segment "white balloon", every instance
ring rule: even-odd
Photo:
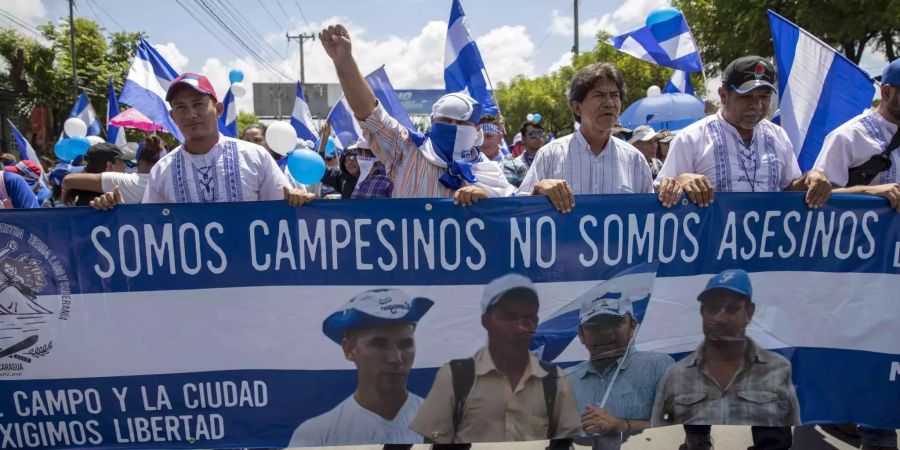
[[[661,93],[661,88],[655,85],[651,85],[647,90],[647,97],[652,97],[659,96]]]
[[[87,139],[89,142],[91,146],[101,143],[105,142],[105,141],[102,137],[98,136],[88,136]]]
[[[82,119],[75,117],[67,119],[64,123],[64,130],[66,134],[70,137],[85,137],[87,132],[87,125]]]
[[[246,93],[246,87],[240,82],[236,82],[231,85],[231,91],[235,97],[241,97],[245,95]]]
[[[268,126],[265,134],[266,142],[273,151],[281,155],[285,155],[295,148],[297,141],[297,134],[293,127],[288,122],[275,122]]]

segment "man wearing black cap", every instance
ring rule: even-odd
[[[136,157],[138,164],[137,173],[127,173],[116,171],[105,171],[101,173],[74,173],[66,175],[62,180],[63,196],[64,201],[72,190],[87,191],[99,194],[113,191],[117,186],[121,192],[125,204],[140,204],[149,178],[149,173],[164,151],[164,144],[159,136],[151,135],[146,138]]]
[[[792,441],[790,426],[799,424],[799,406],[792,380],[790,362],[782,356],[762,348],[745,334],[755,312],[749,275],[741,269],[729,269],[711,278],[698,297],[704,337],[703,341],[695,352],[678,362],[667,371],[657,388],[651,421],[652,427],[686,423],[685,449],[710,449],[709,424],[753,425],[754,450],[771,449],[789,449]]]
[[[661,203],[667,207],[673,205],[684,191],[693,202],[704,208],[713,202],[713,192],[760,192],[807,191],[806,202],[811,208],[817,208],[830,197],[831,185],[822,173],[814,170],[802,175],[791,143],[785,130],[766,119],[775,87],[775,70],[770,62],[758,56],[746,56],[731,62],[725,69],[719,93],[722,107],[718,113],[700,120],[681,130],[671,142],[668,155],[655,183]]]
[[[124,173],[125,167],[125,161],[132,159],[134,155],[125,155],[123,151],[114,144],[103,142],[91,146],[84,155],[85,166],[84,174],[101,174],[105,172],[111,172]],[[102,194],[84,187],[66,177],[63,181],[62,202],[71,206],[88,206],[91,201]]]
[[[431,300],[421,297],[411,298],[400,289],[377,289],[361,292],[323,322],[323,332],[330,339],[341,346],[346,359],[357,367],[357,385],[354,393],[330,411],[306,421],[294,431],[289,447],[336,446],[383,442],[387,444],[401,444],[422,443],[423,437],[408,428],[423,399],[407,391],[407,382],[415,356],[415,344],[414,333],[417,323],[433,304]]]

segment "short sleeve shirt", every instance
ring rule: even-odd
[[[135,173],[131,174],[116,172],[103,172],[101,175],[101,185],[103,192],[111,192],[115,187],[119,188],[124,200],[126,204],[138,204],[142,201],[146,187],[149,181],[149,174],[139,174]]]
[[[763,120],[755,127],[750,145],[746,145],[735,127],[726,121],[720,112],[700,120],[681,130],[671,142],[666,159],[656,178],[658,184],[662,179],[688,173],[703,175],[710,181],[715,192],[780,192],[802,175],[793,147],[785,131],[767,120]]]
[[[873,156],[884,151],[898,129],[897,125],[890,122],[873,109],[869,109],[834,130],[826,137],[821,151],[814,164],[813,169],[822,171],[830,182],[837,186],[843,187],[847,185],[849,176],[849,169],[863,164]],[[891,154],[891,167],[884,171],[873,179],[871,185],[894,183],[900,182],[898,171],[900,164],[900,149],[896,149]]]
[[[409,429],[409,425],[415,416],[422,402],[422,398],[408,392],[408,398],[393,420],[387,420],[377,414],[362,407],[351,395],[330,411],[302,423],[294,432],[288,447],[309,447],[354,445],[378,443],[393,444],[414,444],[423,442],[422,436]]]

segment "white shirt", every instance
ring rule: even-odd
[[[150,178],[149,174],[110,172],[103,172],[101,175],[101,185],[103,192],[111,192],[115,187],[119,187],[121,193],[126,204],[138,204],[142,202],[145,190]]]
[[[736,128],[727,122],[719,112],[700,120],[679,131],[671,142],[667,157],[656,179],[657,184],[664,178],[677,176],[688,172],[706,176],[715,192],[780,192],[802,175],[791,143],[785,131],[780,127],[764,119],[754,128],[752,140],[749,147],[745,146]]]
[[[822,149],[814,164],[813,169],[822,171],[830,182],[837,186],[846,186],[849,176],[849,168],[860,166],[873,156],[882,152],[887,146],[898,129],[897,125],[888,121],[874,109],[869,109],[831,132],[825,139]],[[896,149],[891,154],[892,166],[874,178],[870,185],[894,183],[900,182],[898,175],[898,167],[900,167],[900,149]]]
[[[193,155],[184,150],[183,145],[161,158],[151,171],[150,178],[142,203],[194,203],[275,200],[284,200],[283,186],[292,187],[282,171],[264,148],[253,143],[226,137],[220,134],[219,141],[204,155]]]
[[[590,146],[579,130],[572,134],[556,139],[539,149],[519,189],[519,194],[531,194],[537,182],[546,179],[562,179],[567,181],[576,195],[591,194],[653,193],[651,173],[645,158],[636,148],[624,141],[611,136],[602,152],[597,156],[590,150]]]
[[[389,421],[359,405],[352,394],[330,411],[302,423],[293,433],[289,447],[336,446],[379,443],[414,444],[423,442],[423,437],[408,428],[415,417],[423,401],[421,397],[408,392],[408,398],[393,420]]]

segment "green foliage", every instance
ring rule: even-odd
[[[58,133],[77,95],[72,89],[72,65],[69,21],[62,21],[59,28],[49,23],[40,27],[44,42],[38,42],[12,30],[0,30],[0,57],[6,61],[10,69],[8,73],[0,74],[0,81],[8,82],[13,88],[17,100],[16,108],[20,116],[28,117],[33,107],[47,107],[55,121],[51,135]],[[105,122],[108,80],[112,79],[117,90],[121,89],[128,71],[140,34],[119,32],[110,34],[109,41],[95,22],[82,18],[75,18],[75,44],[79,90],[87,93],[101,121]]]
[[[244,130],[248,125],[260,122],[258,116],[250,112],[238,111],[237,118],[236,117],[238,128],[238,138],[243,134]]]
[[[755,54],[770,58],[774,53],[767,13],[768,8],[790,20],[843,53],[851,60],[858,64],[865,46],[873,45],[885,53],[889,61],[899,56],[897,40],[900,36],[900,1],[896,0],[673,0],[673,5],[684,13],[700,49],[702,58],[708,70],[720,71],[731,61],[741,56]]]
[[[652,84],[663,88],[672,74],[673,70],[645,62],[620,52],[605,42],[609,35],[600,33],[595,48],[576,57],[571,65],[564,66],[550,74],[529,79],[521,76],[515,78],[508,83],[501,83],[495,93],[500,109],[506,120],[506,131],[508,136],[514,136],[529,113],[540,113],[545,126],[558,136],[571,133],[575,127],[567,97],[568,85],[578,70],[593,63],[608,62],[616,64],[623,74],[626,88],[626,98],[622,106],[623,110],[633,102],[646,96],[646,91]],[[703,92],[703,81],[701,76],[695,73],[692,77],[692,83],[697,92]]]

